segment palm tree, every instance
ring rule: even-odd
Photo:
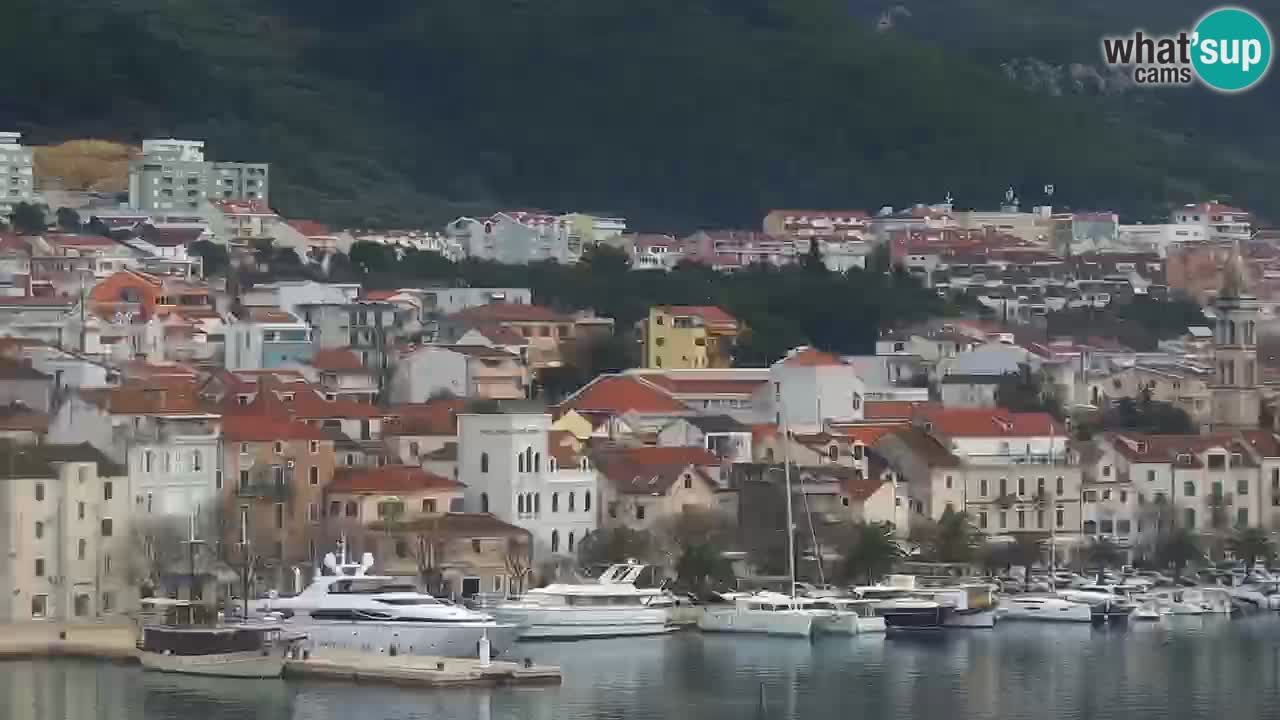
[[[1090,541],[1084,552],[1084,556],[1089,565],[1105,569],[1119,563],[1122,558],[1122,552],[1113,542],[1106,538],[1097,538]]]
[[[937,561],[947,563],[959,563],[971,561],[979,544],[979,532],[972,522],[967,513],[947,508],[939,519],[932,545],[931,554]]]
[[[1164,565],[1173,565],[1175,577],[1180,577],[1183,568],[1189,563],[1200,560],[1204,557],[1197,537],[1189,528],[1173,528],[1160,539],[1157,550],[1157,556]]]
[[[1265,562],[1270,560],[1274,551],[1272,543],[1267,533],[1260,528],[1252,527],[1241,527],[1227,540],[1226,547],[1238,558],[1244,560],[1247,572],[1251,570],[1256,561],[1261,559]]]
[[[843,571],[846,578],[862,577],[867,584],[871,584],[875,578],[888,573],[896,562],[905,556],[903,549],[893,537],[891,524],[885,523],[869,523],[861,522],[851,528],[845,546]]]

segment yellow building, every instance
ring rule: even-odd
[[[731,366],[732,350],[740,329],[738,321],[720,308],[713,306],[656,306],[651,308],[644,327],[645,352],[644,357],[645,366],[649,368],[676,369],[701,368],[725,368]]]

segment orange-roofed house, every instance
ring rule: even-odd
[[[226,414],[223,421],[224,477],[222,495],[225,511],[235,518],[240,510],[247,510],[254,544],[278,582],[283,582],[288,568],[295,565],[312,570],[311,563],[326,552],[322,529],[324,493],[333,478],[335,467],[335,442],[320,427],[260,412]],[[233,543],[239,530],[239,523],[233,523],[226,540]]]
[[[68,396],[54,414],[49,433],[50,443],[90,443],[116,462],[126,465],[131,487],[117,489],[131,494],[139,513],[187,517],[219,496],[225,482],[219,458],[222,451],[221,412],[198,396],[195,382],[171,381],[131,381],[116,387],[82,390]]]
[[[489,328],[495,326],[507,328],[529,341],[526,359],[532,369],[537,370],[558,365],[561,361],[560,343],[571,340],[576,336],[577,325],[573,316],[538,305],[510,303],[495,303],[470,307],[446,316],[438,322],[439,342],[447,344],[457,343],[472,329],[482,327]]]
[[[396,368],[391,384],[391,395],[394,401],[406,403],[421,403],[445,393],[453,396],[499,400],[523,399],[528,395],[528,371],[522,358],[498,347],[477,344],[473,345],[425,345],[402,357]]]
[[[740,322],[720,308],[713,306],[651,306],[643,327],[645,368],[726,368],[731,366],[733,350],[741,329]]]
[[[428,592],[460,600],[472,598],[482,593],[497,597],[506,594],[521,595],[529,586],[529,571],[534,568],[531,552],[531,536],[528,530],[501,520],[489,513],[444,512],[439,514],[420,515],[401,522],[375,522],[366,537],[368,547],[378,560],[379,571],[399,577],[418,577]]]
[[[820,433],[828,423],[860,421],[864,418],[865,385],[854,367],[835,355],[809,347],[801,347],[793,350],[770,367],[768,384],[756,390],[752,403],[760,419],[784,426],[797,433]]]
[[[713,512],[723,512],[731,516],[736,512],[736,496],[721,484],[720,473],[723,462],[706,449],[691,447],[635,447],[605,450],[594,454],[592,458],[603,479],[600,489],[602,500],[599,518],[600,527],[625,527],[637,530],[652,530],[689,509]]]
[[[110,317],[118,313],[148,319],[156,315],[164,315],[177,309],[214,305],[207,285],[154,275],[132,270],[125,270],[111,275],[95,285],[89,293],[89,303],[92,310],[101,316]]]
[[[620,433],[644,430],[656,432],[666,425],[670,418],[695,414],[688,406],[676,399],[666,390],[637,376],[625,375],[600,375],[564,400],[559,407],[561,413],[572,410],[589,420],[595,428],[606,428],[605,436],[613,437]]]
[[[355,551],[373,551],[368,545],[371,524],[385,522],[408,522],[423,518],[437,518],[448,512],[461,510],[464,490],[463,485],[454,479],[427,471],[416,465],[388,465],[380,467],[344,468],[338,472],[326,495],[325,522],[329,537],[336,539],[346,534]]]
[[[334,348],[316,351],[310,360],[302,366],[302,370],[309,380],[316,383],[327,393],[331,393],[338,397],[364,403],[373,403],[378,393],[378,378],[373,370],[365,367],[360,357],[348,348]]]
[[[1002,408],[956,408],[921,408],[914,417],[914,424],[935,437],[946,447],[958,454],[974,461],[1005,464],[1059,461],[1063,461],[1066,453],[1067,430],[1049,414],[1042,412],[1012,412]]]

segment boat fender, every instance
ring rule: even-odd
[[[398,656],[398,650],[396,644],[391,644],[389,648],[389,655],[393,657]]]

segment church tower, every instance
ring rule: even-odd
[[[1257,362],[1257,331],[1260,307],[1258,300],[1248,292],[1245,266],[1238,242],[1233,249],[1224,272],[1223,283],[1213,306],[1217,317],[1214,340],[1214,378],[1210,386],[1213,430],[1229,430],[1255,428],[1259,421],[1261,401]]]

